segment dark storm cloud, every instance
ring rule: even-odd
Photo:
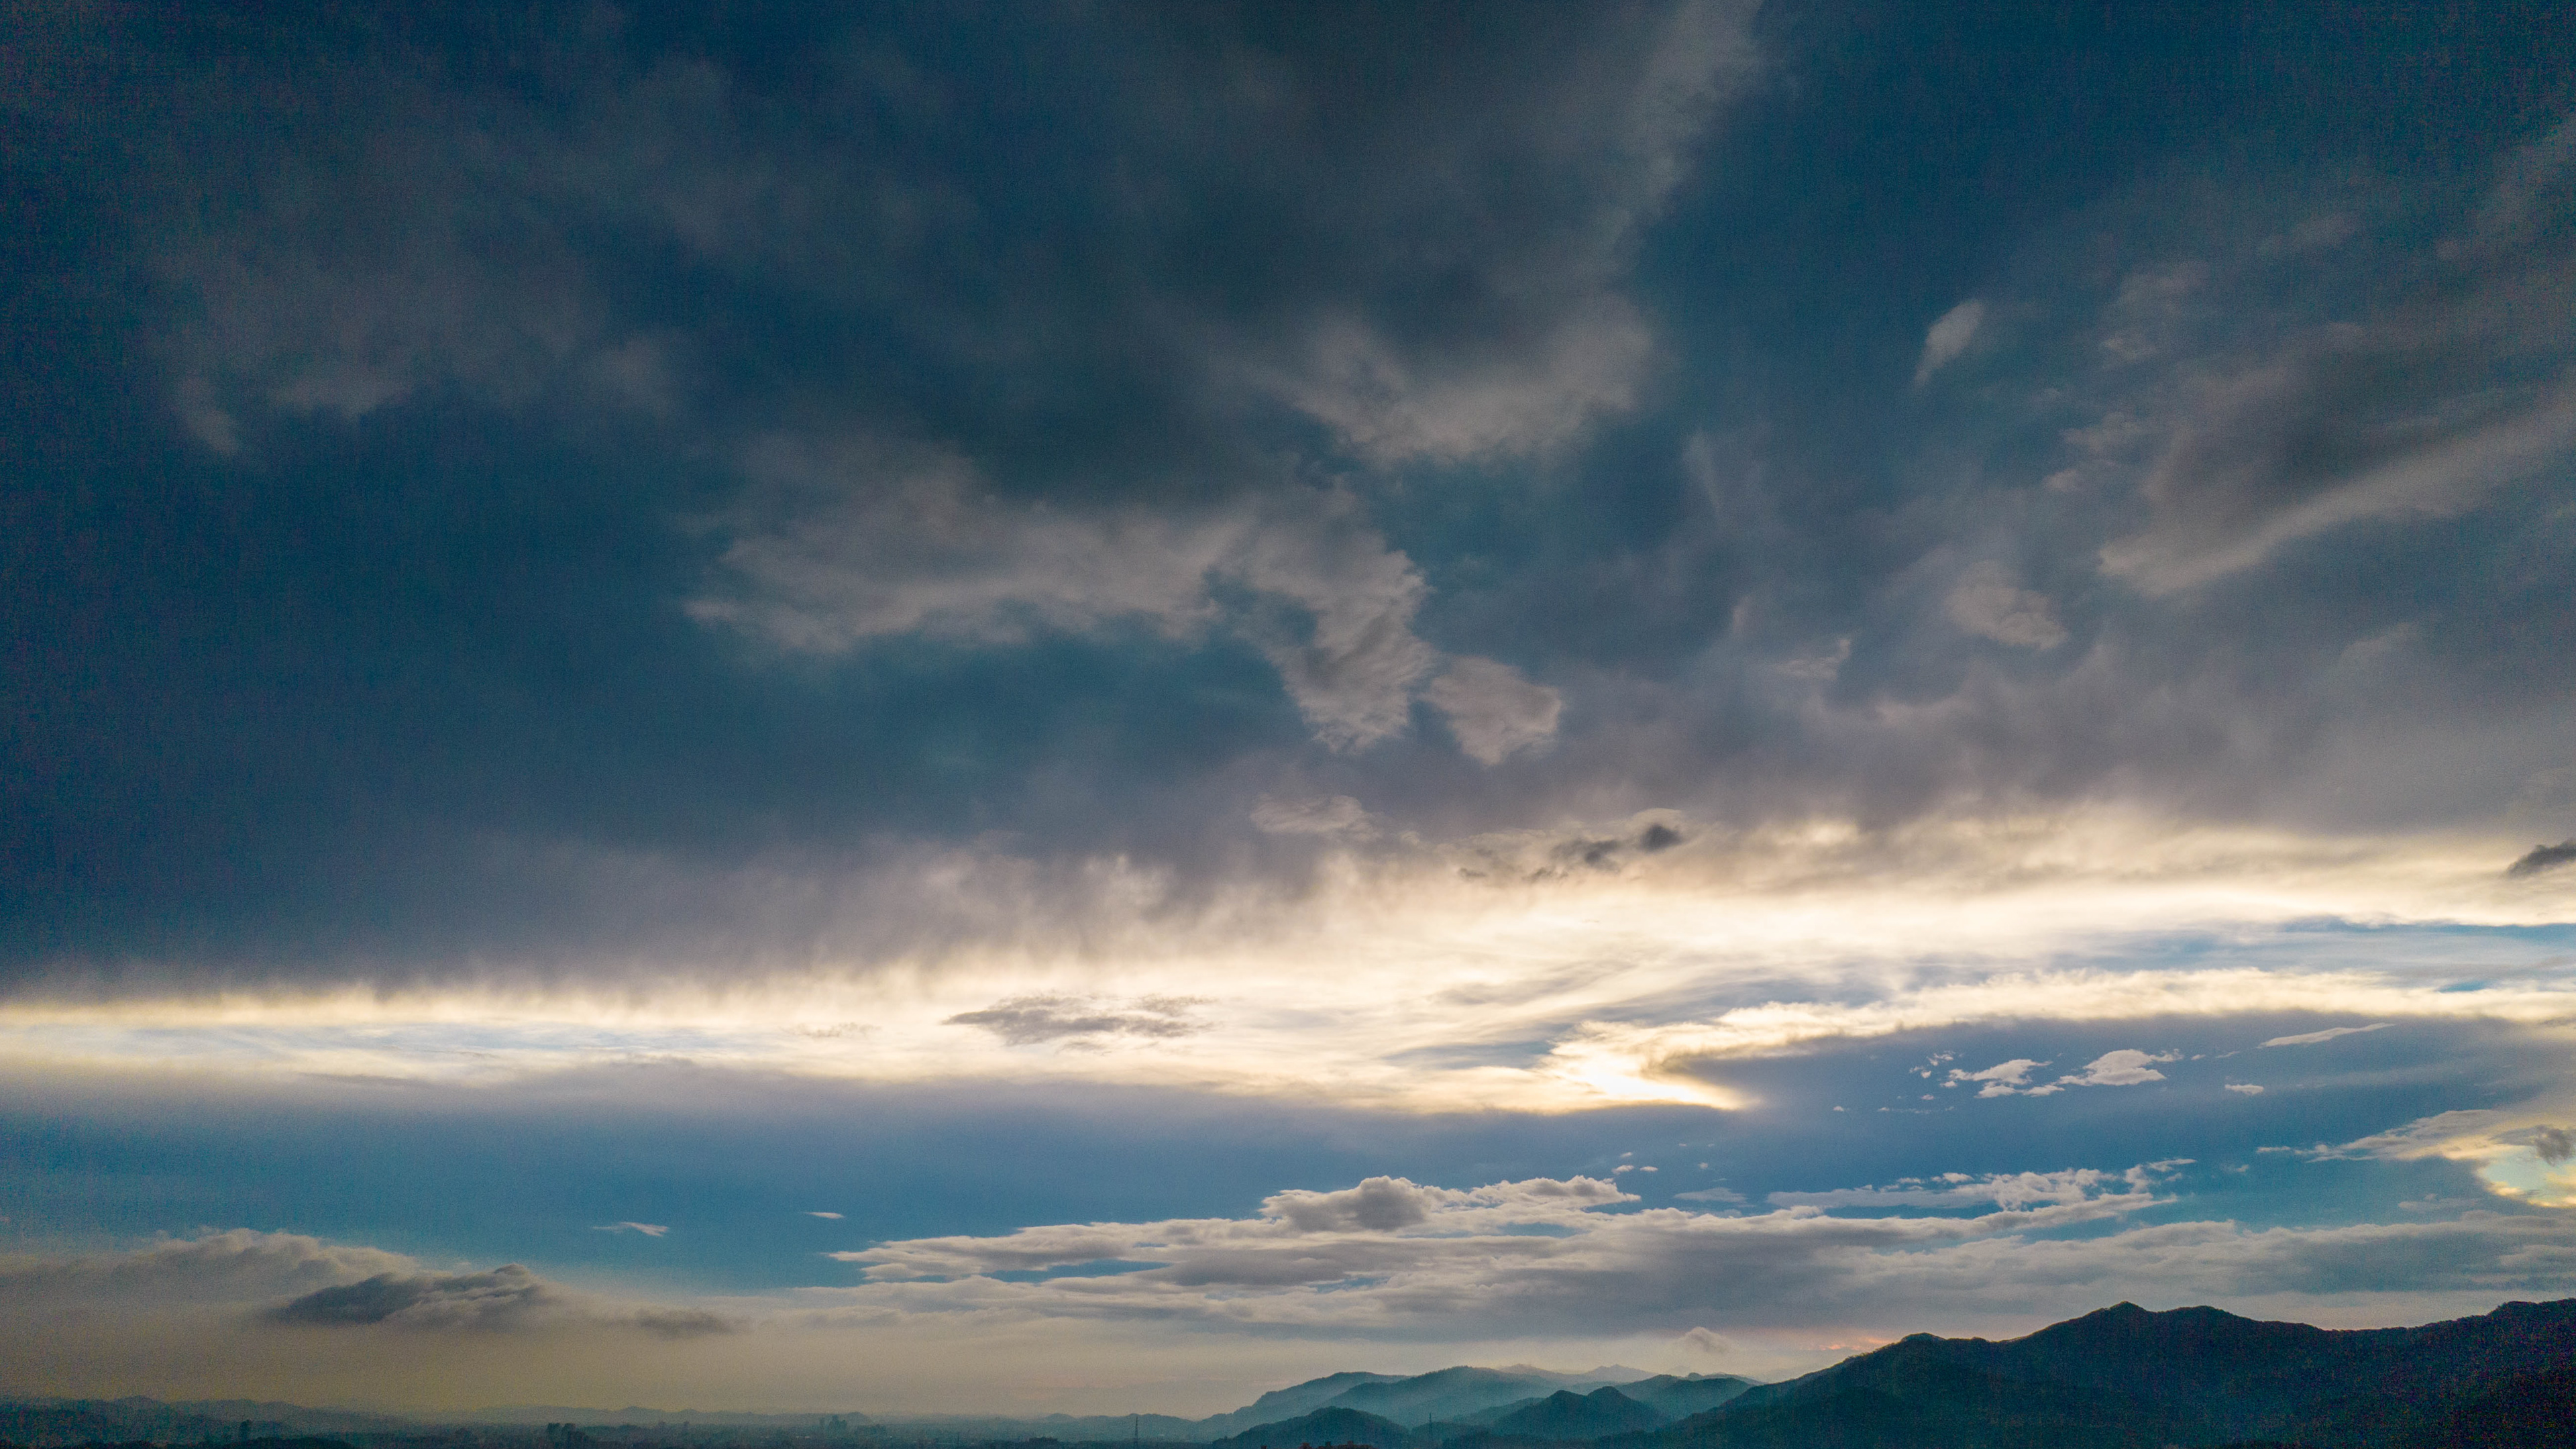
[[[2562,323],[2576,278],[2576,236],[2554,222],[2490,223],[2550,186],[2565,191],[2566,122],[2553,115],[2477,167],[2475,186],[2420,176],[2275,188],[2234,161],[2152,171],[2020,245],[1977,289],[1979,325],[1923,382],[1906,414],[1913,456],[1889,467],[1893,495],[1835,572],[1754,571],[1727,630],[1750,669],[1727,689],[1701,688],[1697,739],[1640,739],[1627,758],[1732,747],[1741,791],[1838,799],[1867,817],[1965,800],[2059,799],[2099,788],[2200,813],[2374,826],[2520,810],[2566,811],[2567,612],[2549,601],[2547,580],[2576,560],[2567,507],[2576,339]],[[1775,556],[1813,547],[1779,476],[1812,468],[1815,440],[1747,441],[1714,433],[1688,457],[1720,515],[1742,520]],[[1960,305],[1926,310],[1913,346],[1935,350]],[[1627,708],[1672,719],[1671,696],[1636,688]],[[1850,762],[1838,783],[1817,767],[1831,758]],[[1713,533],[1702,556],[1731,559]]]
[[[293,29],[243,15],[56,17],[24,48],[8,175],[37,221],[11,238],[11,451],[33,482],[6,505],[13,618],[1,956],[20,989],[262,976],[516,978],[687,959],[708,976],[885,955],[1090,920],[1093,859],[1159,872],[1154,909],[1181,913],[1246,879],[1296,893],[1319,854],[1678,809],[1719,822],[2138,799],[2179,813],[2403,826],[2565,811],[2569,629],[2569,126],[2492,42],[2510,15],[2451,31],[2323,12],[2287,38],[2144,17],[2022,44],[2028,21],[1684,4],[1609,7],[918,9],[858,21],[793,10],[337,14]],[[2293,86],[2226,71],[2198,115],[2280,143],[2216,161],[2170,119],[2172,65],[2331,50]],[[2321,113],[2437,160],[2352,183]],[[1555,831],[1577,873],[1655,848],[1598,824]],[[946,902],[920,884],[969,856],[1002,904]],[[2428,56],[2438,82],[2382,87],[2372,56]]]
[[[2576,862],[2576,839],[2553,846],[2546,845],[2538,846],[2513,862],[2505,874],[2516,878],[2532,876]]]
[[[448,383],[510,408],[546,395],[737,430],[716,407],[830,409],[952,438],[1002,465],[1003,487],[1229,488],[1174,475],[1241,450],[1220,438],[1253,403],[1285,404],[1371,457],[1472,457],[1555,442],[1632,396],[1649,328],[1616,289],[1635,235],[1682,176],[1709,110],[1748,62],[1739,8],[1695,3],[1576,15],[1543,7],[1487,7],[1467,16],[1354,8],[1289,17],[1221,6],[1183,14],[1013,12],[1008,26],[967,7],[851,25],[773,14],[706,26],[542,13],[524,21],[329,27],[297,40],[221,20],[119,39],[224,56],[233,69],[154,104],[229,127],[283,110],[298,134],[203,170],[182,150],[152,179],[205,217],[149,236],[150,255],[189,301],[168,328],[181,413],[208,446],[233,451],[250,412],[360,417]],[[263,62],[302,49],[338,51],[346,82],[275,73]]]
[[[243,958],[439,959],[469,938],[524,955],[610,927],[560,907],[585,892],[539,860],[567,851],[737,868],[747,838],[851,841],[968,826],[1097,835],[1096,796],[1174,789],[1248,751],[1365,747],[1409,730],[1417,693],[1478,761],[1529,753],[1555,730],[1559,695],[1497,660],[1447,657],[1410,627],[1426,585],[1333,482],[1350,461],[1487,460],[1559,448],[1638,400],[1653,329],[1620,285],[1637,236],[1688,170],[1704,124],[1748,64],[1739,7],[1389,13],[927,11],[857,24],[757,9],[703,24],[590,9],[511,17],[342,15],[289,31],[246,16],[66,19],[27,54],[21,174],[49,208],[12,270],[38,303],[132,335],[131,361],[58,328],[32,373],[68,393],[121,373],[138,410],[93,407],[58,450],[22,547],[73,569],[29,598],[30,771],[13,865],[29,885],[12,957],[224,964]],[[1131,814],[1164,855],[1244,823],[1149,807]],[[474,923],[405,882],[479,883]],[[739,635],[830,658],[827,673],[745,653]],[[812,457],[787,508],[773,483]]]

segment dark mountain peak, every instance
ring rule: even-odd
[[[1232,1436],[1215,1440],[1208,1449],[1284,1449],[1297,1444],[1364,1444],[1380,1449],[1403,1449],[1414,1439],[1411,1428],[1378,1415],[1344,1407],[1327,1407],[1286,1420],[1259,1425]]]
[[[2024,1343],[2055,1336],[2062,1338],[2100,1338],[2122,1342],[2144,1336],[2192,1333],[2237,1332],[2268,1328],[2302,1329],[2312,1333],[2325,1332],[2304,1324],[2270,1324],[2202,1304],[2157,1311],[2125,1301],[2041,1328],[2009,1343]]]
[[[1582,1397],[1596,1404],[1622,1404],[1636,1402],[1616,1386],[1605,1385]],[[1559,1393],[1571,1394],[1571,1389]]]
[[[2459,1449],[2465,1445],[2561,1443],[2576,1409],[2576,1299],[2553,1303],[2503,1305],[2490,1314],[2410,1328],[2343,1330],[2249,1319],[2204,1305],[2154,1312],[2126,1302],[1999,1343],[1918,1334],[1787,1383],[1756,1388],[1644,1441],[1645,1449],[1785,1449],[1814,1444],[2089,1445],[2277,1441],[2381,1446],[2385,1449]],[[2455,1430],[2488,1422],[2506,1427],[2504,1437],[2459,1438]]]
[[[2516,1300],[2502,1303],[2484,1318],[2509,1323],[2557,1324],[2576,1321],[2576,1298],[2546,1302]],[[2459,1322],[2472,1322],[2476,1320],[2459,1320]]]

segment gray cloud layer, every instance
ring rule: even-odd
[[[68,316],[122,317],[136,347],[45,356],[80,447],[41,490],[69,510],[24,538],[28,655],[7,971],[23,988],[116,991],[124,978],[587,972],[810,956],[853,918],[900,919],[924,860],[971,847],[1044,895],[1113,862],[1168,873],[1176,900],[1301,891],[1348,841],[1449,840],[1666,807],[1729,823],[1995,814],[2096,802],[2314,830],[2571,827],[2568,471],[2576,434],[2571,125],[2557,114],[2498,113],[2455,167],[2372,174],[2298,154],[2231,162],[2145,151],[1947,249],[1943,196],[1853,222],[1805,206],[1814,195],[1904,196],[1886,140],[1964,133],[1888,112],[1904,89],[1847,84],[1838,50],[1738,6],[1689,2],[1610,10],[1048,12],[995,31],[936,16],[796,20],[763,37],[604,12],[382,26],[64,19],[14,111],[62,175],[98,166],[132,205],[57,218],[104,250],[29,265]],[[1285,828],[1282,802],[1341,800],[1353,826]]]
[[[1030,995],[1006,999],[991,1007],[948,1017],[947,1024],[985,1028],[1012,1046],[1056,1042],[1085,1046],[1105,1037],[1166,1038],[1186,1035],[1205,1028],[1189,1016],[1192,1009],[1206,1003],[1196,998],[1147,997],[1123,1004],[1062,995]]]
[[[267,1301],[249,1314],[255,1322],[281,1326],[342,1329],[378,1326],[435,1333],[493,1333],[559,1329],[632,1328],[671,1338],[725,1332],[735,1325],[718,1314],[687,1307],[623,1304],[567,1289],[515,1263],[480,1272],[428,1273],[408,1257],[368,1247],[334,1244],[305,1235],[233,1229],[110,1255],[0,1258],[0,1283],[23,1305],[74,1305],[125,1313],[189,1306],[232,1308]]]

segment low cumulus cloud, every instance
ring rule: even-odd
[[[1526,1332],[1634,1332],[1660,1325],[1671,1331],[1963,1312],[1970,1303],[2067,1312],[2151,1291],[2231,1301],[2350,1293],[2557,1292],[2576,1281],[2576,1240],[2560,1218],[2469,1213],[2451,1222],[2258,1230],[2223,1221],[2117,1227],[2147,1207],[2170,1207],[2177,1161],[2136,1167],[1909,1179],[1879,1187],[1774,1196],[1771,1211],[1718,1213],[1630,1206],[1604,1183],[1501,1184],[1464,1194],[1386,1178],[1337,1193],[1274,1196],[1259,1217],[1032,1228],[999,1237],[909,1240],[836,1256],[867,1266],[868,1284],[838,1293],[847,1309],[815,1308],[818,1323],[837,1313],[994,1314],[1078,1322],[1149,1321],[1208,1331],[1440,1338],[1484,1335],[1498,1313]],[[991,1275],[1109,1263],[1129,1270],[1006,1282]],[[2074,1224],[2114,1224],[2072,1239],[2053,1232]]]
[[[829,1256],[862,1269],[862,1282],[707,1308],[613,1303],[574,1293],[519,1266],[441,1273],[411,1264],[285,1295],[230,1281],[214,1305],[260,1332],[344,1336],[352,1351],[609,1331],[685,1340],[759,1321],[773,1351],[792,1351],[805,1333],[915,1335],[955,1324],[984,1335],[1005,1324],[1039,1342],[1125,1323],[1134,1331],[1328,1340],[1485,1341],[1500,1320],[1524,1334],[1595,1336],[1665,1333],[1703,1357],[1730,1352],[1727,1333],[1856,1324],[1889,1325],[2056,1317],[2155,1292],[2286,1312],[2359,1293],[2451,1311],[2475,1295],[2553,1297],[2576,1291],[2576,1232],[2564,1214],[2466,1212],[2448,1220],[2306,1228],[2192,1220],[2133,1225],[2149,1209],[2166,1218],[2185,1204],[2182,1161],[2118,1168],[1939,1174],[1864,1187],[1775,1194],[1761,1210],[1648,1207],[1601,1178],[1539,1178],[1455,1190],[1389,1175],[1341,1188],[1279,1191],[1249,1216],[1033,1226],[998,1235],[905,1239]],[[59,1300],[63,1282],[84,1279],[87,1310],[140,1320],[170,1305],[134,1278],[106,1286],[131,1255],[109,1259],[0,1261],[1,1319]],[[289,1264],[314,1259],[311,1247],[244,1234],[233,1241]],[[50,1300],[21,1291],[48,1280]]]
[[[1332,1281],[1345,1275],[1346,1259],[1391,1262],[1411,1251],[1392,1244],[1536,1225],[1568,1226],[1600,1208],[1638,1201],[1612,1183],[1598,1178],[1532,1179],[1461,1190],[1418,1184],[1401,1177],[1375,1177],[1342,1191],[1285,1190],[1264,1200],[1258,1217],[1028,1228],[994,1238],[961,1237],[908,1240],[830,1256],[865,1265],[869,1279],[886,1282],[1056,1268],[1104,1260],[1163,1262],[1150,1282],[1184,1281],[1202,1286],[1232,1281],[1275,1285]]]
[[[2153,1054],[2138,1049],[2122,1049],[2106,1053],[2092,1062],[2082,1072],[2059,1078],[2059,1084],[2071,1086],[2133,1086],[2166,1079],[2153,1065],[2179,1060],[2180,1052]]]
[[[2116,1173],[2093,1169],[1978,1175],[1951,1173],[1932,1178],[1904,1178],[1887,1185],[1817,1192],[1773,1192],[1767,1200],[1779,1207],[1812,1206],[1822,1208],[1886,1206],[1951,1207],[1988,1207],[2018,1211],[2042,1205],[2066,1208],[2087,1207],[2105,1217],[2127,1212],[2155,1203],[2157,1186],[2188,1160],[2144,1164]]]
[[[2029,1082],[2030,1073],[2051,1063],[2025,1058],[2015,1058],[1976,1072],[1952,1068],[1945,1086],[1956,1086],[1968,1083],[1980,1084],[1979,1097],[2018,1095],[2048,1095],[2063,1089],[2056,1084],[2034,1085]]]

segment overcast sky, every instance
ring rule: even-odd
[[[1314,1373],[1520,1362],[1784,1376],[1909,1332],[2012,1334],[2125,1298],[2346,1325],[2422,1322],[2576,1288],[2576,71],[2558,6],[1974,7],[1864,4],[1066,4],[426,7],[16,7],[0,25],[0,376],[0,1352],[13,1390],[367,1404],[1212,1413]]]

